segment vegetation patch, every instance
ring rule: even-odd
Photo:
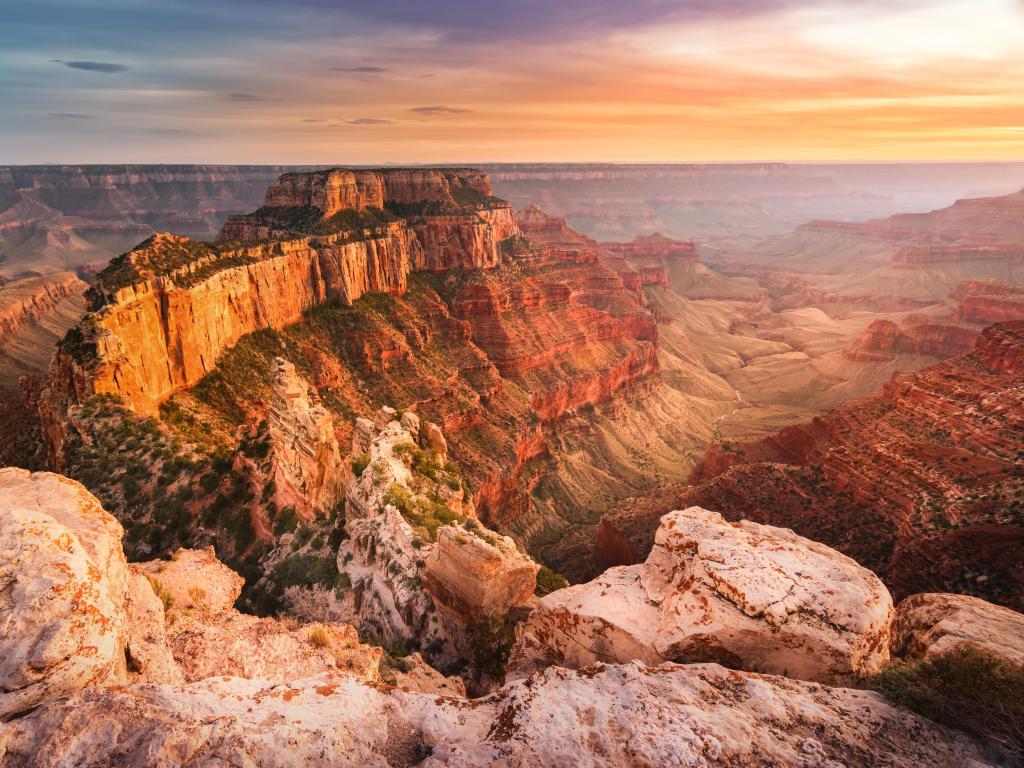
[[[464,521],[465,517],[457,514],[437,499],[427,495],[411,493],[407,487],[394,482],[385,494],[384,503],[392,505],[415,528],[418,537],[434,542],[440,527]]]
[[[1024,759],[1024,667],[970,645],[963,644],[948,652],[916,664],[893,663],[872,680],[872,686],[893,701],[937,722],[967,731],[977,737],[993,742],[1009,753],[1014,760]]]

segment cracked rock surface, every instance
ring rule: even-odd
[[[821,544],[803,538],[788,530],[744,521],[729,524],[717,513],[693,507],[664,516],[653,549],[646,563],[610,569],[594,581],[547,595],[519,630],[510,664],[520,674],[551,664],[583,668],[597,661],[611,662],[714,661],[736,668],[840,685],[878,671],[888,660],[889,625],[893,608],[891,597],[879,579],[849,558]]]

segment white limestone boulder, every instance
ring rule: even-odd
[[[54,474],[10,468],[0,470],[0,718],[6,718],[34,707],[42,702],[90,685],[128,681],[124,649],[127,619],[125,606],[129,572],[120,546],[123,529],[80,484]]]
[[[539,606],[519,628],[510,663],[513,673],[520,675],[550,664],[584,667],[599,661],[622,662],[637,659],[650,663],[714,661],[737,668],[841,685],[878,671],[887,662],[892,600],[880,579],[849,558],[825,546],[803,538],[788,530],[748,522],[728,523],[716,512],[693,507],[663,517],[654,548],[645,564],[613,568],[594,581],[554,592],[539,601]]]
[[[950,651],[963,643],[1018,664],[1024,664],[1024,614],[988,602],[976,597],[943,593],[923,593],[908,597],[897,605],[892,627],[891,650],[893,655],[908,661],[926,660]]]

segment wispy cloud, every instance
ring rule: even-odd
[[[369,74],[378,74],[390,71],[386,68],[377,66],[364,66],[346,67],[336,66],[329,69],[333,71],[358,73]]]
[[[58,63],[73,69],[109,74],[124,72],[129,70],[129,66],[121,64],[106,62],[78,60],[72,61],[66,61],[58,59],[52,59],[52,63]]]
[[[361,125],[365,126],[384,125],[393,124],[393,121],[387,119],[375,118],[357,118],[346,121],[347,124],[352,125]]]
[[[258,102],[271,100],[265,96],[248,92],[229,92],[224,94],[223,93],[223,98],[229,101],[238,102]]]
[[[48,119],[65,120],[83,120],[92,119],[96,116],[90,114],[71,112],[56,112],[48,114]]]
[[[420,115],[431,116],[445,115],[464,114],[472,112],[472,110],[464,108],[454,107],[439,105],[433,106],[424,106],[411,108],[410,111]]]

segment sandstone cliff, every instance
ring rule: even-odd
[[[477,174],[421,170],[373,173],[356,186],[354,179],[367,174],[339,171],[287,176],[267,192],[271,204],[228,223],[217,246],[167,235],[157,235],[113,262],[98,277],[91,295],[92,311],[62,344],[53,366],[42,412],[54,459],[59,459],[66,409],[96,394],[113,394],[142,415],[155,415],[158,405],[174,392],[192,385],[212,370],[221,354],[244,335],[263,328],[279,328],[299,321],[304,311],[328,301],[348,304],[369,291],[403,294],[412,269],[493,266],[499,258],[501,241],[519,232],[509,207],[487,195],[486,179]],[[409,220],[366,205],[382,200],[414,209]],[[330,215],[310,202],[333,206],[351,203],[356,207],[340,208]],[[262,241],[252,245],[229,244],[255,233]],[[386,183],[393,185],[395,197],[386,197]],[[347,182],[364,192],[345,192]]]

